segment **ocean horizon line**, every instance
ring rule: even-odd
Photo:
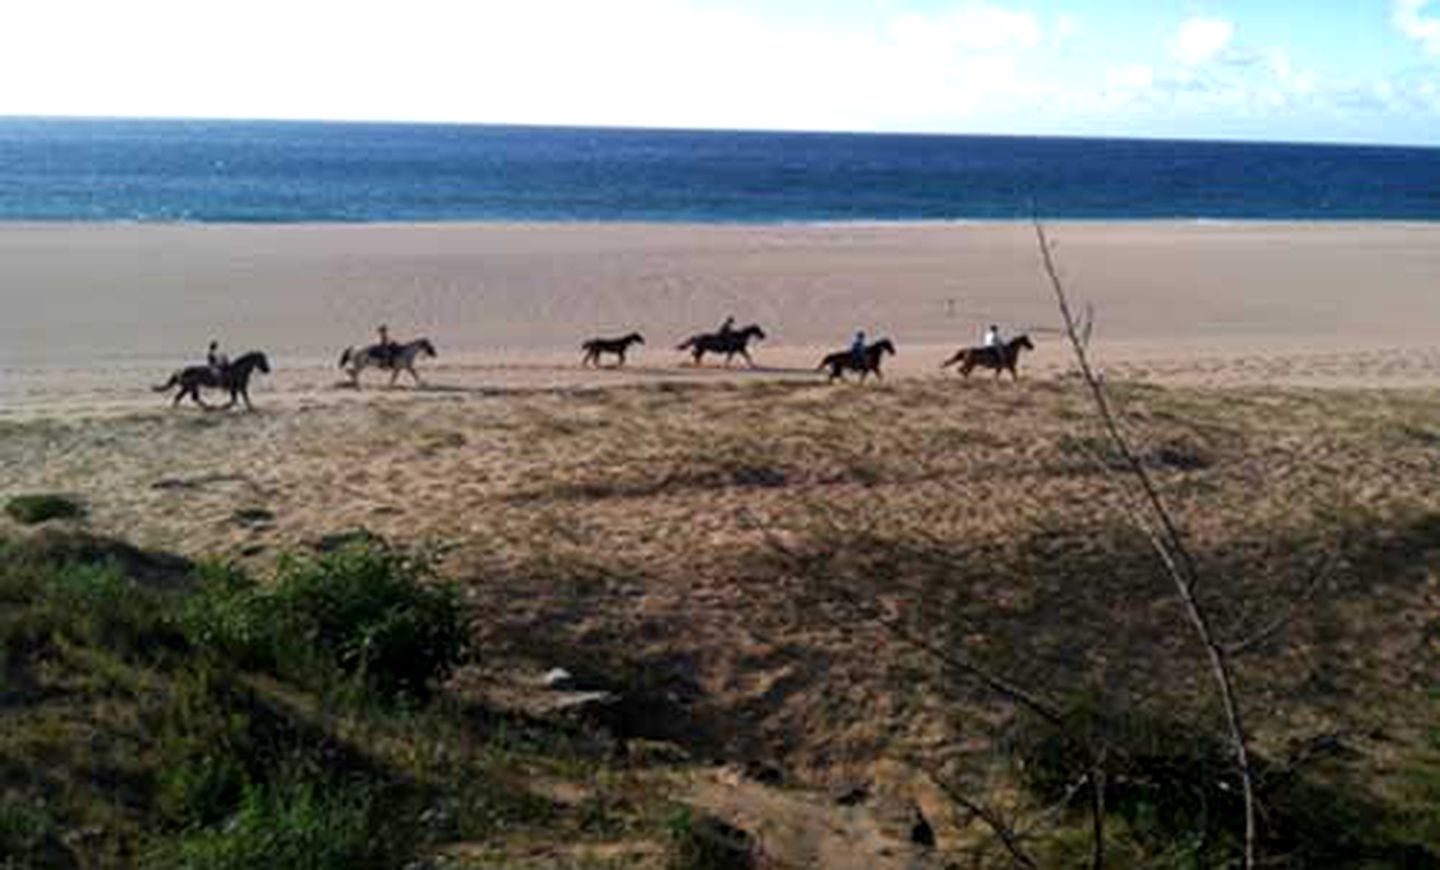
[[[622,123],[617,124],[362,118],[321,118],[159,115],[78,115],[0,114],[0,122],[162,124],[276,125],[345,127],[444,128],[553,132],[576,131],[818,137],[876,137],[1003,140],[1039,140],[1214,145],[1416,150],[1440,150],[1440,142],[1382,141],[1336,138],[1290,139],[1241,136],[1219,136],[1156,134],[1113,135],[1082,132],[1005,132],[1001,131],[871,130],[802,128],[676,126]]]

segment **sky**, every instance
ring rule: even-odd
[[[210,117],[1059,135],[1085,135],[1440,144],[1440,0],[669,0],[8,0],[0,10],[0,115]]]

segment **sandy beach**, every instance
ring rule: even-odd
[[[857,327],[893,338],[900,352],[887,366],[898,375],[929,375],[956,346],[975,341],[986,322],[1037,335],[1031,371],[1044,375],[1066,364],[1056,314],[1028,224],[735,225],[731,226],[571,224],[543,225],[13,225],[0,230],[0,417],[137,410],[161,401],[147,389],[179,365],[199,358],[212,335],[234,355],[252,347],[266,350],[277,371],[255,389],[261,401],[284,405],[345,400],[334,365],[344,346],[371,341],[375,324],[387,321],[397,336],[429,335],[441,351],[427,370],[433,386],[463,389],[544,388],[716,377],[682,368],[676,341],[732,315],[768,330],[756,359],[769,376],[807,377],[820,352],[842,346]],[[1162,223],[1059,223],[1049,227],[1076,303],[1094,305],[1096,354],[1117,377],[1221,385],[1261,383],[1352,386],[1425,386],[1440,367],[1440,225]],[[633,330],[648,338],[627,372],[584,372],[577,367],[581,339]]]
[[[1173,602],[1126,517],[1088,397],[1073,378],[1029,226],[995,224],[883,226],[27,226],[0,229],[0,498],[58,492],[84,507],[79,518],[45,523],[258,571],[362,533],[423,553],[462,590],[482,657],[464,685],[491,707],[527,712],[538,674],[598,662],[677,698],[642,736],[679,744],[697,764],[664,788],[802,855],[834,835],[868,867],[906,837],[868,838],[865,818],[803,802],[805,824],[777,804],[797,785],[824,791],[861,782],[904,811],[919,805],[952,850],[988,836],[939,791],[937,775],[990,783],[1016,711],[1005,701],[957,681],[942,663],[856,608],[859,600],[919,637],[949,638],[1017,680],[1058,697],[1088,681],[1187,711],[1207,709]],[[1266,712],[1253,730],[1256,749],[1278,759],[1309,734],[1356,734],[1356,767],[1376,778],[1432,731],[1433,628],[1440,623],[1433,569],[1440,412],[1440,225],[1057,224],[1050,229],[1076,301],[1096,311],[1094,349],[1139,456],[1159,481],[1216,598],[1250,603],[1225,617],[1229,637],[1248,637],[1308,590],[1316,555],[1334,554],[1337,576],[1266,654],[1244,659],[1240,675]],[[256,414],[173,410],[150,389],[215,335],[233,353],[262,347],[276,368],[255,383]],[[385,321],[400,338],[424,332],[440,347],[424,389],[345,388],[334,361]],[[990,321],[1036,337],[1019,383],[939,372],[937,364]],[[684,366],[676,341],[731,314],[768,329],[752,370]],[[859,326],[897,342],[884,385],[827,385],[812,365]],[[624,370],[580,368],[579,340],[637,329],[648,339]],[[784,790],[721,780],[704,759],[772,762],[786,773]],[[0,538],[34,531],[0,513]]]

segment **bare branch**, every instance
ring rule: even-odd
[[[1038,865],[1023,849],[1020,836],[997,813],[972,800],[962,793],[937,779],[936,784],[953,802],[969,811],[982,820],[995,834],[1017,865],[1028,868],[1034,868]]]
[[[1290,603],[1286,611],[1265,626],[1243,639],[1223,645],[1225,652],[1232,657],[1240,656],[1261,645],[1286,628],[1298,618],[1304,606],[1309,604],[1328,581],[1339,558],[1340,547],[1323,555],[1311,574],[1300,596]]]
[[[1034,225],[1044,267],[1056,299],[1074,355],[1107,434],[1121,457],[1126,470],[1138,485],[1159,528],[1143,530],[1161,559],[1199,639],[1206,650],[1213,678],[1220,696],[1242,784],[1245,818],[1245,868],[1254,868],[1256,831],[1253,775],[1243,720],[1236,696],[1227,652],[1216,639],[1206,612],[1195,596],[1198,574],[1193,558],[1149,474],[1121,431],[1104,389],[1089,361],[1086,343],[1082,338],[1053,258],[1051,245],[1038,218]],[[1106,470],[1123,487],[1124,483],[1107,465]]]

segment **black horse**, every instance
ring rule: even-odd
[[[612,354],[618,357],[618,365],[624,366],[627,351],[632,344],[644,344],[644,339],[639,333],[633,332],[623,337],[617,338],[595,338],[584,342],[581,346],[584,356],[582,360],[582,366],[592,364],[598,366],[602,354]]]
[[[887,337],[868,345],[859,359],[851,350],[838,351],[824,357],[817,368],[819,370],[830,368],[830,381],[842,378],[845,371],[858,371],[862,382],[871,372],[878,378],[882,378],[881,362],[885,354],[893,355],[896,351],[893,344]]]
[[[752,324],[741,329],[712,333],[703,333],[692,336],[677,346],[677,350],[690,350],[695,365],[699,365],[705,353],[725,354],[727,367],[737,353],[742,356],[751,368],[755,364],[748,353],[747,346],[752,339],[765,339],[765,333],[758,325]]]
[[[1034,346],[1026,334],[1022,334],[1001,345],[961,348],[949,359],[940,365],[942,369],[958,362],[960,374],[967,377],[976,366],[994,370],[997,377],[1007,369],[1014,379],[1018,379],[1017,366],[1021,350],[1034,350]]]
[[[238,399],[243,401],[247,410],[253,410],[248,391],[249,382],[255,370],[267,374],[271,371],[266,355],[258,351],[252,351],[241,356],[219,371],[209,366],[198,365],[186,367],[175,372],[165,384],[152,388],[157,392],[167,392],[178,384],[179,388],[171,405],[178,405],[187,394],[200,406],[207,409],[212,408],[201,399],[200,391],[201,387],[227,390],[230,397],[226,409],[233,407]]]

